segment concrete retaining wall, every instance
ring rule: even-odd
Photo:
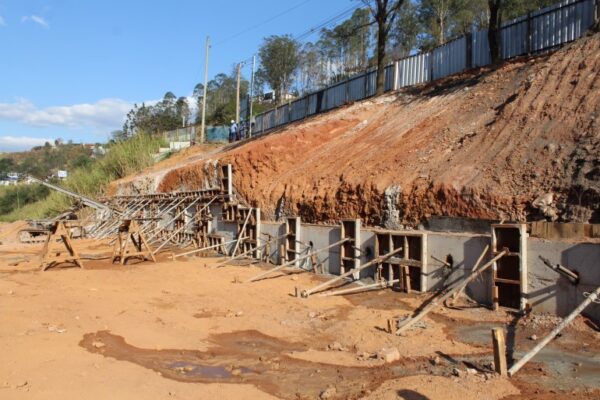
[[[583,293],[593,291],[600,283],[600,244],[592,243],[571,243],[527,238],[527,268],[528,286],[524,295],[527,302],[532,305],[534,312],[545,312],[565,316],[575,308],[583,299]],[[487,244],[491,244],[491,235],[467,234],[422,231],[410,231],[423,234],[426,242],[425,258],[426,264],[422,272],[422,287],[428,291],[434,291],[455,283],[467,276]],[[298,240],[306,244],[312,243],[315,249],[325,247],[340,240],[340,226],[303,224]],[[490,269],[467,287],[466,293],[475,300],[483,304],[492,304],[492,273]],[[362,228],[360,238],[361,264],[373,260],[375,247],[375,234],[373,230]],[[580,283],[576,286],[543,264],[538,255],[546,257],[554,263],[558,262],[580,273]],[[335,247],[318,255],[319,260],[330,274],[340,274],[340,260],[339,249]],[[282,236],[285,232],[285,223],[261,221],[261,237],[263,244],[266,237],[262,233],[267,233],[273,236]],[[235,224],[222,221],[221,215],[215,206],[213,227],[218,231],[224,231],[233,236],[236,229]],[[591,304],[584,314],[600,322],[600,304]],[[271,258],[274,263],[279,263],[279,244],[283,243],[283,239],[271,245]],[[362,271],[360,278],[364,280],[373,280],[375,272],[375,267]],[[452,259],[454,267],[450,270],[430,256],[446,261],[449,254]],[[300,252],[305,248],[300,244]],[[489,254],[483,261],[489,260]],[[311,266],[308,262],[303,266]]]

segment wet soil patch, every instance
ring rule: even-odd
[[[373,390],[386,380],[420,373],[445,374],[444,368],[436,368],[424,359],[403,360],[380,367],[347,367],[306,361],[289,357],[288,353],[308,350],[308,345],[286,342],[255,331],[242,331],[211,336],[212,347],[207,351],[170,349],[160,350],[138,348],[126,342],[124,338],[106,331],[85,334],[79,345],[91,352],[119,360],[126,361],[154,370],[164,377],[183,382],[220,383],[249,383],[268,393],[287,399],[310,398],[318,398],[321,392],[331,386],[335,386],[335,399],[358,399]]]

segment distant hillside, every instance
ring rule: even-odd
[[[0,154],[0,180],[5,179],[7,174],[13,172],[44,178],[59,170],[73,170],[80,167],[88,165],[93,161],[94,156],[93,151],[94,145],[70,144],[64,144],[52,145],[47,142],[45,146],[39,146],[34,148],[30,151]]]

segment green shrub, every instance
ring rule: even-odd
[[[80,194],[93,198],[102,195],[109,183],[114,180],[119,179],[148,167],[154,163],[153,154],[157,153],[159,148],[162,143],[162,139],[145,134],[138,134],[130,139],[114,143],[107,148],[107,154],[103,157],[80,167],[70,172],[69,178],[58,185]],[[5,212],[0,208],[0,220],[7,221],[13,221],[21,219],[39,219],[52,216],[65,210],[72,204],[73,199],[60,193],[43,188],[47,190],[44,195],[38,198],[28,197],[32,202],[26,203],[21,207],[7,207]],[[3,202],[4,195],[0,192],[0,207]],[[27,186],[19,186],[24,189]],[[6,200],[8,204],[11,200]]]

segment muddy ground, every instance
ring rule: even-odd
[[[293,297],[295,287],[308,288],[326,279],[311,273],[291,271],[252,284],[241,283],[267,267],[258,265],[211,268],[220,259],[194,258],[173,262],[164,253],[156,264],[146,262],[117,267],[105,259],[84,261],[87,269],[67,268],[38,271],[41,245],[22,245],[4,235],[0,247],[0,355],[0,399],[106,399],[174,399],[315,399],[319,397],[337,399],[527,399],[600,398],[600,334],[590,321],[580,318],[512,379],[500,378],[492,372],[491,327],[500,326],[507,328],[507,339],[516,359],[537,342],[529,338],[535,333],[539,339],[559,321],[549,316],[520,317],[505,310],[494,312],[463,299],[460,307],[440,309],[401,337],[385,333],[386,319],[408,315],[428,300],[429,295],[405,294],[390,290],[339,297],[312,297],[304,300]],[[107,244],[76,239],[75,244],[86,257],[104,256],[111,250]],[[388,363],[379,356],[397,347],[401,359]]]

